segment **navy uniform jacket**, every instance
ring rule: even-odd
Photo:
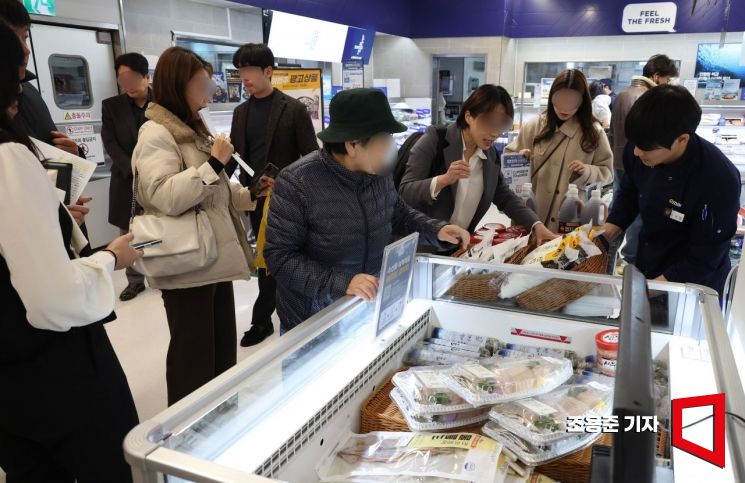
[[[739,171],[715,145],[693,134],[683,158],[674,163],[651,168],[646,166],[633,153],[634,145],[628,144],[623,157],[625,173],[621,183],[620,193],[607,220],[625,230],[639,213],[642,219],[637,266],[650,280],[662,274],[668,281],[706,285],[721,293],[730,268],[729,253],[730,240],[735,235],[741,185]]]

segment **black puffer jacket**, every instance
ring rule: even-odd
[[[277,308],[283,331],[291,329],[344,295],[353,276],[360,273],[378,275],[385,246],[391,242],[393,235],[406,235],[418,231],[423,241],[438,246],[437,233],[446,223],[432,219],[408,206],[398,195],[391,176],[376,176],[350,171],[332,159],[324,149],[310,154],[283,170],[277,180],[268,215],[264,254],[269,270],[277,280]]]

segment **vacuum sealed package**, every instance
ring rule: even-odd
[[[363,435],[353,434],[341,441],[321,463],[317,469],[320,482],[364,481],[363,478],[382,477],[433,477],[480,483],[493,483],[497,476],[501,445],[490,438],[469,433],[440,434],[397,432],[373,432]],[[386,481],[381,478],[376,481]]]
[[[492,356],[492,351],[475,345],[443,339],[431,337],[432,338],[426,338],[422,343],[424,347],[439,351],[448,352],[468,357],[479,358]]]
[[[567,358],[572,362],[572,366],[576,368],[580,365],[581,359],[575,351],[555,348],[551,348],[510,343],[502,343],[495,355],[502,357],[525,358],[532,358],[541,356],[545,356],[557,358]]]
[[[421,414],[440,414],[471,410],[475,407],[468,403],[447,386],[442,375],[444,368],[435,366],[425,366],[410,369],[406,371],[396,373],[391,380],[407,400],[414,413]]]
[[[429,346],[420,342],[406,354],[404,358],[404,364],[411,366],[448,365],[473,361],[478,361],[477,357],[462,355],[443,350],[440,346]]]
[[[413,431],[439,431],[478,424],[489,419],[489,407],[467,409],[465,411],[442,414],[424,414],[418,413],[411,407],[410,403],[402,393],[399,388],[394,388],[391,392],[391,397],[398,407],[405,418],[409,427]]]
[[[491,355],[502,343],[498,339],[470,334],[462,333],[455,331],[445,329],[438,327],[433,328],[431,337],[465,344],[485,349]]]
[[[519,400],[494,406],[490,413],[491,419],[523,439],[535,445],[547,444],[575,435],[567,432],[567,417],[608,416],[612,408],[613,387],[591,379],[589,382],[565,385],[544,395]]]
[[[602,433],[591,433],[575,435],[558,441],[552,444],[536,445],[529,443],[493,421],[489,421],[482,428],[483,433],[503,445],[503,452],[509,457],[512,453],[518,459],[527,465],[534,466],[545,464],[585,448],[593,443],[600,437]]]
[[[452,369],[443,374],[448,387],[468,402],[476,406],[505,402],[545,393],[554,389],[566,381],[572,374],[572,363],[568,360],[543,356],[530,359],[514,359],[492,360],[485,362],[455,365]]]

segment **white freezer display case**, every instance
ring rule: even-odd
[[[358,431],[362,404],[403,362],[404,355],[436,327],[496,338],[504,342],[573,350],[582,356],[596,353],[595,334],[618,324],[618,319],[533,311],[518,307],[514,301],[477,301],[451,295],[450,288],[464,275],[502,272],[535,275],[537,271],[517,266],[488,264],[441,257],[417,255],[411,292],[402,318],[377,336],[373,319],[374,305],[347,296],[155,417],[138,425],[127,437],[123,446],[136,482],[183,481],[217,482],[260,481],[316,482],[316,466],[350,432]],[[745,415],[745,396],[733,357],[733,348],[742,351],[743,341],[728,333],[715,292],[702,287],[649,281],[649,292],[654,311],[651,339],[652,356],[669,367],[669,397],[676,398],[726,392],[728,412]],[[727,426],[726,468],[720,469],[677,449],[672,449],[672,469],[665,469],[669,481],[701,481],[734,482],[745,476],[745,425],[730,417]],[[617,277],[545,270],[540,275],[575,283],[589,283],[611,299],[621,297],[622,280]],[[711,433],[711,421],[686,429],[684,437],[696,441]],[[683,413],[685,425],[707,415]]]

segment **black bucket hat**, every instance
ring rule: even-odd
[[[390,133],[397,133],[406,131],[407,127],[394,119],[386,95],[378,89],[366,88],[360,88],[341,91],[334,96],[330,103],[330,125],[318,134],[318,138],[322,141],[335,143],[367,138],[383,132]]]

